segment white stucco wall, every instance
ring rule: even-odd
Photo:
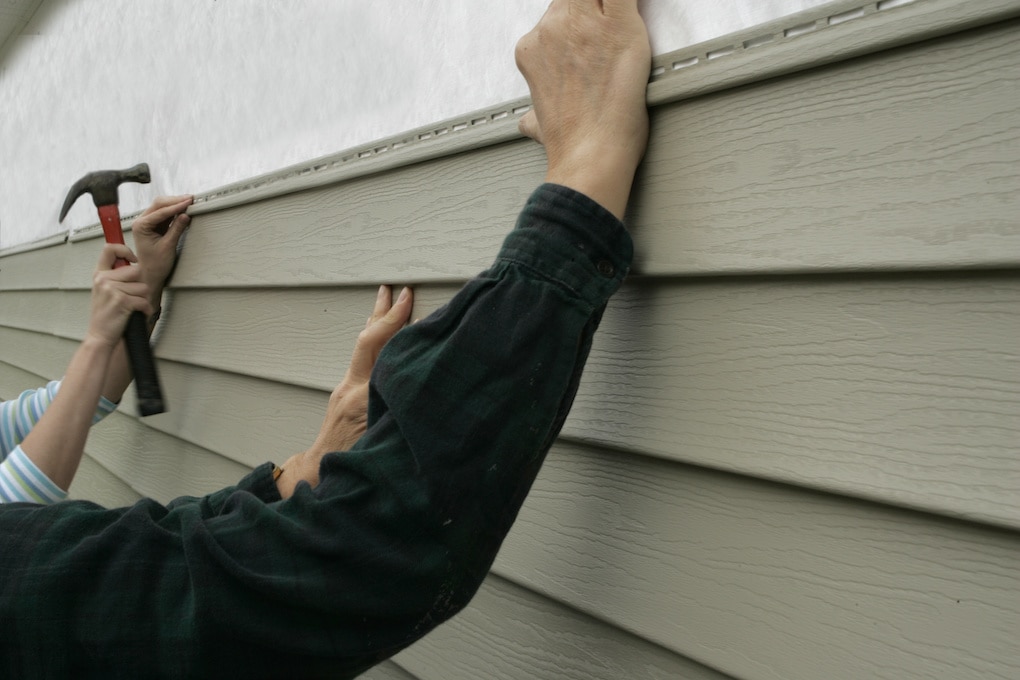
[[[154,182],[146,187],[125,185],[121,194],[122,210],[138,209],[159,193],[198,192],[526,94],[526,86],[513,63],[513,44],[542,16],[547,0],[518,0],[480,4],[456,0],[173,0],[45,0],[35,18],[0,61],[0,160],[0,247],[7,247],[97,222],[90,200],[80,199],[63,225],[57,224],[58,209],[71,182],[92,169],[125,167],[144,160],[151,165]],[[645,0],[640,6],[651,28],[654,53],[666,52],[816,5],[820,0],[734,0]]]

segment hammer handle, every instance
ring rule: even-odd
[[[147,322],[145,315],[140,312],[133,312],[129,318],[124,335],[126,349],[130,366],[135,380],[138,407],[141,417],[162,413],[166,410],[162,395],[160,383],[153,354],[149,341]],[[118,206],[114,204],[98,207],[99,216],[107,243],[123,244],[124,241]],[[118,260],[115,264],[115,268],[129,264],[124,260]]]

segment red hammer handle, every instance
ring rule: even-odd
[[[135,380],[138,406],[140,414],[144,416],[162,413],[166,411],[154,358],[149,341],[147,320],[141,312],[133,312],[129,318],[124,335],[128,357]],[[123,232],[117,204],[98,206],[99,216],[107,243],[124,244]],[[125,266],[130,263],[126,260],[118,257],[113,268]]]
[[[106,242],[110,244],[125,244],[118,205],[112,205],[98,206],[98,211]],[[119,268],[129,264],[128,260],[121,258],[117,258],[113,268]]]

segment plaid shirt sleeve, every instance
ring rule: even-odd
[[[316,489],[302,483],[290,500],[280,501],[266,463],[235,486],[204,498],[182,498],[165,507],[146,499],[129,508],[108,510],[86,502],[66,502],[51,506],[0,505],[0,677],[141,677],[350,678],[412,643],[465,606],[480,585],[568,411],[602,310],[625,276],[633,251],[623,224],[595,202],[562,186],[543,185],[532,195],[492,267],[468,283],[444,308],[400,333],[383,349],[371,380],[368,431],[350,451],[325,456]]]

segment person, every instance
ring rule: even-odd
[[[61,381],[51,381],[46,386],[22,392],[16,399],[0,403],[0,488],[0,503],[16,502],[54,503],[65,499],[81,459],[89,427],[103,419],[115,409],[132,378],[122,337],[128,316],[138,310],[151,319],[159,306],[164,285],[175,263],[178,241],[191,220],[184,212],[194,199],[190,196],[158,197],[133,223],[132,231],[139,258],[124,245],[108,245],[104,247],[94,276],[90,322],[84,339],[75,352]],[[122,258],[139,265],[114,269],[116,258]]]
[[[522,131],[546,145],[547,180],[532,193],[491,267],[467,283],[444,307],[393,334],[375,356],[376,342],[407,317],[409,292],[393,302],[381,294],[374,323],[361,335],[348,378],[356,387],[370,364],[365,432],[347,445],[344,410],[351,391],[338,386],[314,445],[279,468],[265,462],[233,486],[200,498],[183,496],[164,506],[145,498],[129,508],[106,509],[78,500],[50,506],[11,504],[0,507],[0,615],[6,623],[0,641],[0,675],[7,677],[351,678],[406,647],[463,608],[480,586],[568,411],[602,311],[628,271],[633,246],[621,219],[649,131],[644,95],[651,62],[647,34],[635,0],[554,0],[537,26],[518,43],[517,60],[533,94],[533,108],[521,121]],[[281,489],[289,475],[303,478]]]

